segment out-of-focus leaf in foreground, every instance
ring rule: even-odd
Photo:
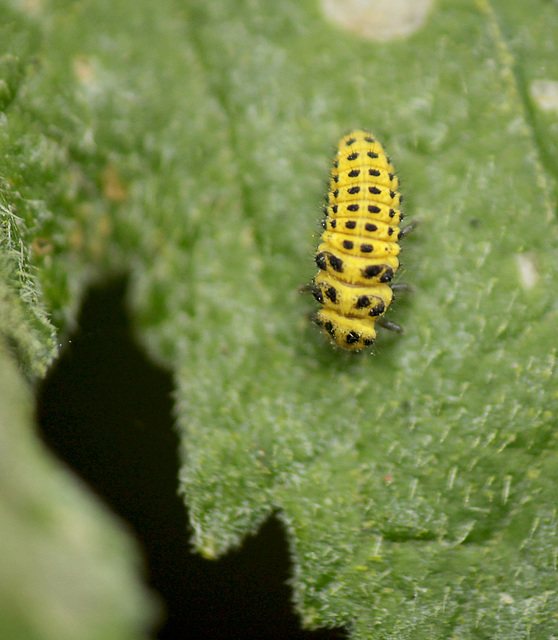
[[[557,6],[540,2],[536,12],[520,1],[438,1],[422,26],[406,39],[372,43],[325,19],[317,2],[96,1],[52,3],[39,18],[44,41],[37,66],[30,72],[6,123],[10,148],[21,147],[21,162],[8,165],[15,177],[34,165],[59,169],[54,191],[46,191],[32,172],[26,184],[28,201],[40,201],[48,213],[53,251],[34,256],[47,304],[59,326],[72,317],[76,295],[92,268],[130,268],[137,325],[152,353],[176,368],[179,425],[184,437],[183,487],[195,529],[195,545],[209,557],[225,552],[277,508],[288,529],[295,564],[294,597],[306,625],[349,624],[355,638],[541,638],[558,634],[556,555],[556,357],[558,236],[552,201],[557,115],[536,97],[558,80]],[[401,175],[408,217],[421,220],[419,229],[405,243],[403,277],[415,291],[394,304],[389,315],[407,328],[404,337],[381,335],[373,356],[336,353],[305,319],[312,304],[296,292],[313,275],[312,254],[331,150],[342,133],[353,127],[370,127],[385,145]]]
[[[86,492],[69,472],[61,469],[37,441],[32,428],[32,397],[23,380],[18,380],[17,369],[2,348],[0,361],[0,637],[12,640],[135,640],[147,637],[148,626],[154,618],[154,606],[138,588],[139,564],[136,550],[114,521]]]

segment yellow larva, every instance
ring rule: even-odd
[[[400,249],[398,241],[402,235],[398,225],[404,216],[399,209],[401,197],[397,190],[399,182],[381,144],[367,131],[356,130],[341,139],[333,166],[322,235],[315,260],[320,270],[313,281],[313,295],[323,307],[312,317],[338,347],[352,351],[358,351],[373,344],[376,337],[375,323],[385,312],[394,297],[390,284],[399,266],[398,256]]]

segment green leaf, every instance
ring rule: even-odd
[[[43,34],[36,65],[26,71],[5,123],[6,169],[23,195],[17,213],[25,222],[24,243],[47,237],[53,250],[32,255],[48,308],[60,329],[71,322],[81,288],[93,270],[131,269],[137,327],[153,355],[176,369],[179,426],[184,436],[183,490],[190,509],[198,549],[210,558],[226,551],[276,509],[288,528],[295,567],[295,602],[307,626],[348,624],[354,638],[546,638],[558,633],[555,522],[556,416],[557,233],[554,209],[558,111],[552,108],[552,88],[558,80],[557,7],[540,1],[535,10],[519,0],[439,1],[408,38],[368,40],[325,15],[318,2],[246,0],[242,2],[88,1],[46,4],[33,27]],[[370,128],[384,144],[401,176],[408,217],[421,223],[404,245],[402,276],[415,290],[392,305],[388,316],[405,326],[405,336],[380,335],[374,354],[340,354],[306,321],[313,304],[297,292],[314,274],[312,256],[332,149],[340,135],[354,127]]]
[[[19,190],[22,186],[23,176],[21,171],[14,170],[14,162],[21,166],[22,159],[18,157],[21,149],[21,138],[27,134],[17,123],[6,119],[15,101],[24,75],[24,66],[32,54],[32,39],[38,35],[30,29],[26,30],[6,11],[0,14],[0,109],[4,117],[0,128],[0,330],[3,341],[15,355],[23,372],[30,378],[44,375],[56,352],[54,329],[48,320],[41,302],[41,291],[30,258],[32,251],[31,242],[36,242],[35,250],[40,250],[41,237],[30,233],[34,223],[33,218],[41,216],[40,205],[35,208],[32,203],[26,202]],[[28,164],[25,158],[23,165]]]
[[[56,352],[55,332],[44,309],[37,263],[44,261],[53,276],[66,267],[54,264],[53,255],[67,244],[54,230],[56,196],[65,184],[56,171],[64,155],[40,131],[41,127],[20,105],[20,96],[30,75],[40,38],[36,29],[20,15],[0,5],[0,68],[0,204],[0,616],[0,637],[12,640],[137,640],[147,637],[159,610],[141,582],[139,552],[123,528],[68,470],[62,468],[38,441],[33,418],[34,408],[29,381],[45,373]],[[42,288],[50,292],[57,288],[65,298],[69,294],[53,281]]]
[[[31,393],[2,348],[0,358],[0,637],[13,640],[134,640],[148,637],[146,632],[154,617],[155,608],[146,592],[139,589],[139,559],[137,550],[113,518],[90,496],[73,475],[59,466],[37,441],[32,418],[33,409]]]

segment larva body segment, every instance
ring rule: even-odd
[[[385,223],[378,220],[368,220],[365,218],[356,219],[354,217],[341,217],[334,219],[326,217],[324,221],[324,228],[328,231],[338,231],[343,234],[357,236],[385,241],[399,240],[399,235],[396,231],[396,226]]]
[[[393,294],[390,284],[399,266],[398,255],[400,251],[399,240],[401,234],[399,223],[404,218],[399,209],[401,197],[398,191],[399,182],[381,144],[367,131],[356,130],[341,139],[333,166],[323,225],[324,229],[315,259],[320,270],[313,282],[313,295],[322,306],[313,318],[337,346],[350,351],[358,351],[373,344],[376,337],[375,321],[384,314],[392,300]]]
[[[325,307],[336,310],[339,314],[348,317],[375,317],[383,314],[393,299],[393,292],[390,286],[386,284],[381,284],[375,287],[348,285],[336,277],[322,271],[314,279],[314,289],[317,293],[318,301]]]
[[[324,329],[324,330],[336,344],[348,350],[355,351],[370,346],[374,343],[376,336],[376,332],[374,328],[374,324],[365,319],[355,318],[341,315],[332,309],[324,308],[316,313],[315,322]]]
[[[325,212],[326,216],[332,219],[336,219],[340,217],[354,217],[355,213],[359,218],[367,218],[380,221],[398,226],[403,217],[402,213],[398,210],[379,202],[370,202],[370,199],[341,202],[335,202],[335,204],[328,205]]]
[[[396,242],[377,239],[376,240],[372,234],[367,237],[363,237],[352,235],[348,237],[344,230],[337,231],[324,231],[322,238],[323,243],[330,246],[336,252],[342,252],[347,253],[353,256],[368,256],[372,258],[383,258],[386,256],[394,256],[399,254],[400,248]]]

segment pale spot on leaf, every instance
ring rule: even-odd
[[[21,0],[18,6],[25,11],[30,15],[34,17],[38,16],[42,14],[44,9],[44,0]]]
[[[383,41],[409,36],[422,27],[432,4],[434,0],[320,0],[323,10],[327,17],[343,28],[370,40]]]
[[[558,113],[558,81],[546,80],[536,80],[532,82],[530,90],[533,101],[544,111],[553,111]]]
[[[92,63],[90,59],[86,56],[81,55],[75,57],[73,61],[73,69],[76,76],[81,83],[85,85],[91,84],[94,80],[95,76]]]
[[[539,278],[538,270],[533,257],[526,254],[518,254],[516,257],[521,283],[524,289],[530,289],[535,286]]]
[[[101,174],[101,181],[103,194],[107,200],[116,203],[121,203],[125,201],[127,197],[127,193],[125,185],[119,173],[115,167],[111,165],[107,165]]]

